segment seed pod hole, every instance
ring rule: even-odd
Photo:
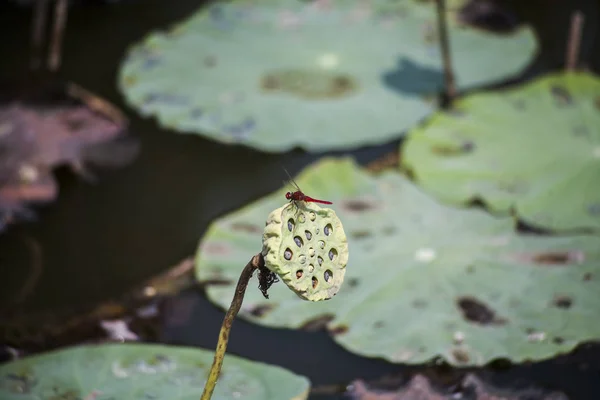
[[[325,281],[329,283],[329,282],[333,277],[332,271],[330,270],[326,270],[324,273],[324,277]]]
[[[309,273],[312,273],[314,271],[314,267],[311,263],[310,265],[309,263],[308,268]]]
[[[321,249],[323,249],[325,245],[325,242],[321,240],[317,242],[319,243],[318,244]]]
[[[288,230],[291,232],[291,230],[292,232],[295,226],[294,221],[294,220],[290,218],[287,223]]]
[[[329,251],[329,257],[331,261],[335,260],[338,254],[337,250],[335,248],[331,248]]]
[[[313,221],[316,219],[316,215],[315,212],[311,211],[309,214],[309,218],[312,222]]]
[[[313,277],[312,280],[312,288],[315,289],[316,289],[316,288],[318,284],[318,279],[315,277]]]
[[[292,257],[293,256],[293,252],[289,248],[286,248],[285,252],[284,250],[284,258],[289,261]]]
[[[300,264],[304,264],[306,261],[306,255],[302,254],[298,257],[298,260]]]
[[[314,257],[315,256],[315,252],[314,248],[310,247],[308,251],[308,253],[310,257]]]
[[[311,231],[305,230],[305,235],[307,239],[307,240],[311,240],[312,236],[312,233],[310,232]]]
[[[294,241],[298,247],[302,247],[303,246],[303,242],[301,238],[302,237],[296,236],[294,237]]]
[[[333,229],[333,228],[331,224],[327,224],[324,228],[324,230],[323,231],[326,236],[328,236],[332,233]]]
[[[315,234],[317,234],[317,236],[320,232],[320,230],[317,226],[315,229]]]
[[[298,279],[302,278],[303,274],[303,270],[297,270],[296,273],[296,278]]]
[[[306,220],[306,218],[304,214],[302,212],[298,217],[298,219],[300,223],[304,223]]]
[[[322,257],[318,256],[317,258],[319,266],[321,266],[323,262],[323,261]]]

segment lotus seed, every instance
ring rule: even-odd
[[[310,247],[308,251],[308,253],[310,257],[314,257],[315,256],[315,252],[314,248]]]
[[[329,282],[332,277],[332,271],[328,270],[327,269],[324,273],[324,278],[326,282]]]
[[[312,236],[312,233],[310,231],[306,230],[305,233],[305,237],[306,235],[307,240],[311,240]]]
[[[290,230],[290,233],[293,229],[295,225],[293,219],[289,219],[287,224],[289,232]]]
[[[298,218],[298,219],[300,223],[304,223],[306,220],[306,218],[304,214],[302,213],[301,213]]]
[[[320,230],[317,226],[315,229],[315,233],[318,234],[320,233]]]
[[[314,270],[314,265],[311,264],[310,263],[308,267],[309,273],[312,273]]]
[[[333,248],[329,250],[329,257],[332,262],[337,256],[337,250]]]
[[[319,266],[322,265],[323,261],[322,257],[318,256],[317,258]]]
[[[325,242],[321,240],[318,242],[320,248],[323,249],[325,245]]]
[[[312,280],[312,286],[314,290],[317,287],[318,283],[318,279],[315,277],[313,277]]]
[[[332,228],[331,224],[327,224],[324,228],[324,233],[327,237],[328,236],[332,233],[333,228]]]
[[[287,247],[284,253],[284,258],[289,261],[292,257],[293,256],[293,252],[288,248]]]
[[[298,247],[302,247],[303,243],[302,239],[298,236],[295,236],[294,239],[294,241]]]
[[[296,278],[298,279],[302,278],[303,274],[303,271],[301,270],[297,270],[296,273]]]
[[[316,219],[316,213],[312,211],[311,211],[309,215],[310,220],[313,221]]]
[[[301,254],[298,258],[300,263],[303,264],[306,262],[306,256],[302,254],[302,256]]]

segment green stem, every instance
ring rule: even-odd
[[[220,374],[228,342],[230,332],[233,322],[241,307],[247,286],[255,270],[264,265],[263,255],[259,253],[252,258],[242,271],[238,281],[233,299],[229,308],[224,318],[220,331],[216,350],[213,363],[211,367],[205,387],[200,400],[210,400]]]

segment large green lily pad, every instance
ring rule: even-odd
[[[376,0],[372,1],[350,0],[332,2],[287,0],[238,0],[211,4],[166,32],[155,32],[131,48],[120,69],[119,85],[129,103],[145,116],[155,115],[162,125],[180,132],[197,133],[225,143],[240,143],[266,151],[283,151],[298,146],[311,150],[350,148],[379,143],[395,137],[435,110],[430,98],[442,88],[441,58],[436,28],[436,11],[434,2]],[[458,87],[462,88],[489,83],[517,73],[530,61],[537,47],[531,28],[524,27],[508,35],[498,35],[459,25],[454,8],[449,14],[449,27]]]
[[[147,344],[105,344],[80,346],[29,357],[0,366],[0,398],[4,400],[53,399],[125,399],[129,400],[148,399],[196,400],[200,398],[213,357],[213,352],[199,349]],[[212,397],[215,400],[238,399],[274,400],[289,399],[298,400],[307,399],[310,386],[309,381],[282,368],[242,359],[228,354],[224,361],[223,370]]]
[[[271,327],[297,328],[314,324],[315,320],[326,320],[335,340],[350,351],[366,356],[381,357],[393,362],[420,363],[439,355],[456,365],[479,365],[496,358],[508,358],[512,360],[541,359],[572,349],[580,342],[600,337],[600,237],[579,235],[564,237],[533,236],[515,233],[512,218],[495,218],[482,210],[456,209],[440,204],[398,173],[390,171],[375,178],[348,159],[324,159],[303,172],[297,181],[307,195],[329,200],[344,225],[350,254],[343,286],[333,299],[317,303],[304,302],[283,284],[273,285],[269,291],[270,299],[264,299],[258,289],[249,288],[240,314],[242,318]],[[221,282],[207,287],[208,298],[224,309],[229,306],[239,274],[252,255],[260,251],[262,231],[266,217],[285,200],[284,189],[216,220],[201,241],[196,258],[196,274],[200,281]]]
[[[514,208],[519,218],[532,225],[553,230],[591,229],[600,231],[600,78],[584,73],[561,73],[543,77],[521,87],[492,93],[475,94],[457,102],[454,112],[441,112],[434,116],[428,124],[411,132],[402,151],[403,167],[410,170],[418,183],[435,196],[447,202],[460,203],[475,199],[483,200],[494,212],[506,212]]]

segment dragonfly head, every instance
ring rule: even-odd
[[[286,199],[290,200],[291,198],[292,200],[292,192],[287,192],[285,195]]]

